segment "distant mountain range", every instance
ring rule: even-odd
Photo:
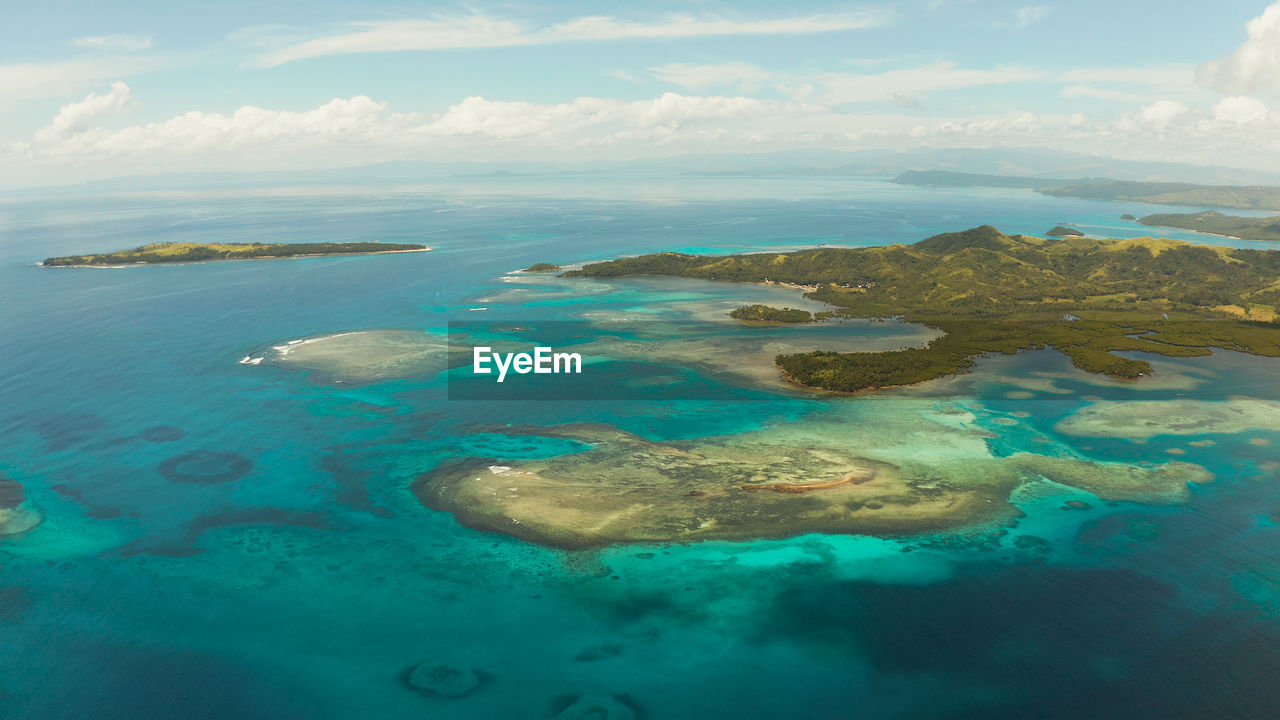
[[[898,184],[944,187],[995,187],[1028,188],[1052,196],[1164,204],[1263,210],[1280,209],[1280,187],[1260,185],[1204,185],[1176,182],[1129,181],[1102,178],[1064,179],[976,174],[941,171],[907,171],[892,180]]]
[[[74,185],[6,190],[3,194],[25,196],[45,194],[85,193],[305,185],[430,182],[454,179],[512,181],[528,176],[589,177],[595,178],[649,176],[892,178],[908,172],[924,173],[934,179],[926,184],[980,185],[1037,189],[1104,180],[1240,186],[1280,184],[1280,172],[1126,160],[1037,148],[919,148],[905,151],[871,149],[845,152],[822,150],[799,150],[752,154],[710,154],[644,158],[613,162],[552,161],[454,162],[395,161],[355,167],[261,172],[185,172],[110,178]],[[969,177],[964,183],[954,177],[949,184],[940,180],[945,176]]]
[[[688,170],[688,174],[829,177],[849,176],[893,177],[909,171],[926,171],[1020,179],[1028,185],[999,185],[1007,187],[1035,187],[1033,181],[1042,179],[1059,184],[1058,178],[1082,178],[1210,184],[1280,184],[1280,173],[1276,172],[1162,162],[1134,161],[1038,148],[922,148],[904,151],[866,150],[846,153],[834,152],[815,153],[809,151],[735,157],[733,163],[747,166],[716,169]],[[705,158],[710,165],[716,162],[713,158]]]

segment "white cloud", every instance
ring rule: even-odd
[[[555,26],[541,34],[548,42],[658,38],[676,38],[741,35],[810,34],[871,27],[884,23],[884,16],[878,13],[862,12],[760,20],[740,20],[700,17],[684,14],[669,15],[662,22],[650,23],[625,22],[606,16],[583,17]]]
[[[923,66],[872,73],[776,73],[745,63],[733,62],[709,65],[671,64],[647,69],[658,80],[693,89],[720,86],[735,86],[747,92],[767,84],[792,99],[835,105],[870,102],[888,102],[921,110],[920,95],[931,92],[961,89],[979,86],[1032,81],[1045,77],[1044,73],[1020,68],[998,68],[991,70],[959,68],[950,62],[941,62]]]
[[[246,105],[229,115],[191,111],[162,122],[131,126],[118,130],[83,127],[83,121],[109,106],[106,99],[123,95],[127,100],[128,88],[118,83],[122,90],[113,87],[112,94],[91,97],[82,102],[66,106],[50,126],[36,135],[36,142],[18,147],[20,154],[28,158],[61,160],[128,159],[151,155],[174,156],[231,153],[239,157],[266,151],[276,156],[291,155],[303,160],[311,148],[331,146],[354,149],[373,143],[393,140],[414,118],[386,112],[387,106],[364,96],[333,100],[316,108],[300,112],[265,109]],[[52,132],[64,125],[72,130],[65,132]]]
[[[1267,106],[1257,99],[1243,96],[1225,97],[1213,107],[1213,115],[1216,120],[1237,124],[1246,124],[1266,120],[1269,114]]]
[[[1088,98],[1109,101],[1129,105],[1152,102],[1156,100],[1177,97],[1188,102],[1198,102],[1208,99],[1203,89],[1196,84],[1193,66],[1185,64],[1170,64],[1138,67],[1104,67],[1080,68],[1059,73],[1054,79],[1068,85],[1060,90],[1060,96],[1067,99]]]
[[[78,47],[101,50],[134,52],[149,49],[152,45],[151,37],[121,34],[82,37],[72,40],[70,44]]]
[[[128,87],[118,82],[111,92],[66,105],[50,125],[37,133],[35,140],[15,148],[26,160],[77,161],[103,159],[126,161],[160,157],[259,157],[263,154],[314,161],[316,151],[352,154],[363,147],[393,151],[448,147],[455,151],[463,143],[505,143],[525,141],[524,147],[549,150],[615,143],[676,143],[711,138],[775,137],[768,127],[772,120],[780,117],[784,135],[790,119],[827,112],[820,107],[742,97],[690,96],[668,93],[651,100],[633,101],[605,98],[580,98],[568,103],[550,104],[488,100],[471,96],[435,117],[390,112],[387,105],[364,96],[333,100],[316,108],[300,112],[245,106],[228,115],[192,111],[164,121],[114,130],[87,127],[90,119],[128,101]]]
[[[1063,98],[1093,98],[1129,103],[1150,102],[1161,96],[1195,91],[1192,65],[1174,65],[1139,67],[1085,68],[1053,74],[1028,68],[1000,67],[993,69],[961,68],[948,61],[875,73],[820,73],[772,72],[748,63],[728,62],[707,65],[677,63],[647,68],[650,75],[660,81],[695,90],[711,87],[734,87],[746,93],[768,86],[794,99],[815,101],[835,105],[865,102],[888,102],[912,109],[925,109],[920,96],[932,92],[958,90],[974,87],[1038,81],[1071,83],[1059,92]],[[640,78],[616,70],[614,76],[634,81]],[[1109,86],[1130,86],[1124,89]]]
[[[1158,132],[1162,132],[1168,129],[1175,122],[1186,117],[1190,112],[1190,108],[1180,102],[1169,100],[1161,100],[1144,107],[1139,110],[1136,116],[1137,120],[1145,126]]]
[[[1059,92],[1061,97],[1069,99],[1086,98],[1099,99],[1120,102],[1138,102],[1144,99],[1143,96],[1133,93],[1105,88],[1099,88],[1089,85],[1071,85],[1064,88]]]
[[[287,110],[245,106],[228,114],[191,111],[162,121],[114,129],[97,126],[96,119],[128,103],[128,87],[120,84],[67,106],[27,144],[0,146],[0,161],[12,168],[34,168],[43,172],[129,174],[158,169],[289,169],[364,164],[393,159],[442,160],[608,160],[684,153],[743,152],[806,148],[845,150],[863,148],[1041,146],[1141,159],[1273,168],[1280,160],[1280,116],[1253,97],[1237,96],[1200,104],[1163,99],[1123,115],[1053,115],[1024,111],[972,116],[899,111],[847,113],[814,104],[733,96],[686,95],[670,92],[641,101],[586,96],[562,103],[537,103],[469,97],[436,114],[394,112],[387,104],[362,95],[330,101],[309,109]],[[898,97],[908,106],[915,100],[904,94]]]
[[[83,92],[87,89],[101,85],[107,81],[147,69],[151,65],[147,61],[135,58],[107,58],[93,61],[83,60],[43,63],[31,63],[0,65],[0,101],[21,101],[48,98],[65,98]]]
[[[649,72],[659,80],[688,89],[701,89],[709,87],[736,86],[747,92],[755,90],[775,77],[773,73],[753,65],[741,62],[728,62],[730,63],[699,65],[678,63],[648,68]]]
[[[645,79],[626,70],[620,69],[614,69],[606,72],[606,75],[610,77],[632,83],[637,83],[644,82]]]
[[[121,108],[130,100],[130,89],[125,83],[118,81],[112,84],[109,92],[104,94],[90,93],[84,100],[70,103],[61,107],[58,113],[49,124],[37,132],[35,138],[38,143],[47,143],[56,142],[88,130],[90,120],[96,116]]]
[[[1076,113],[1067,116],[1011,113],[995,117],[951,119],[917,124],[906,134],[909,146],[964,147],[997,146],[1021,147],[1040,146],[1146,161],[1167,161],[1255,168],[1272,170],[1280,160],[1280,117],[1267,111],[1263,103],[1251,98],[1229,98],[1211,107],[1190,106],[1176,101],[1162,100],[1117,117]],[[893,144],[892,135],[884,135],[885,144]]]
[[[919,111],[927,111],[928,109],[917,96],[897,93],[891,93],[886,99],[891,103],[909,109]]]
[[[1262,14],[1246,23],[1247,39],[1233,54],[1201,65],[1197,72],[1199,78],[1226,92],[1239,93],[1261,90],[1280,91],[1280,1],[1266,8]]]
[[[1019,28],[1025,28],[1040,22],[1052,12],[1052,8],[1048,6],[1031,6],[1015,9],[1015,25]]]
[[[818,102],[834,105],[850,103],[884,101],[895,96],[916,96],[932,92],[961,89],[979,86],[1027,82],[1043,78],[1045,73],[1022,68],[998,68],[991,70],[957,68],[952,62],[941,62],[921,67],[887,71],[875,74],[855,74],[837,73],[817,75],[805,83],[814,87],[811,95],[806,96]]]
[[[1034,113],[1023,112],[1012,115],[985,119],[945,121],[931,130],[922,134],[977,136],[990,138],[994,137],[1023,136],[1031,134],[1043,127],[1043,119]]]
[[[885,23],[886,15],[880,12],[855,12],[760,20],[742,20],[674,14],[655,22],[629,22],[606,16],[588,16],[541,28],[529,28],[513,21],[497,19],[477,14],[464,17],[353,23],[346,31],[287,44],[258,57],[258,64],[269,67],[306,59],[333,55],[396,51],[507,47],[512,46],[631,39],[662,39],[738,35],[807,34],[866,28]]]
[[[1056,78],[1062,82],[1084,84],[1127,84],[1168,89],[1184,89],[1194,85],[1194,68],[1190,65],[1171,64],[1171,65],[1136,67],[1105,67],[1081,68],[1060,73]]]
[[[416,129],[420,133],[431,135],[465,135],[501,139],[557,136],[561,141],[569,140],[569,134],[589,128],[601,128],[613,132],[626,128],[633,131],[660,128],[673,132],[708,121],[736,122],[771,115],[798,114],[821,112],[821,108],[793,103],[768,101],[743,97],[685,96],[669,92],[653,100],[627,102],[614,99],[580,98],[568,103],[545,105],[521,102],[490,101],[480,97],[471,97],[452,107],[439,118]]]

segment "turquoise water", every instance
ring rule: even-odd
[[[829,399],[749,383],[703,368],[668,366],[708,395],[624,402],[449,402],[439,377],[392,380],[354,387],[283,369],[238,364],[246,353],[299,337],[366,328],[433,329],[485,305],[493,316],[574,319],[584,312],[732,300],[734,286],[626,284],[577,294],[501,278],[537,261],[571,262],[668,249],[728,252],[792,246],[884,244],[989,223],[1007,232],[1039,233],[1062,221],[1124,238],[1152,230],[1114,218],[1156,211],[1137,205],[1058,199],[1009,190],[930,190],[878,182],[675,178],[626,181],[542,181],[13,200],[0,202],[0,470],[19,482],[45,521],[23,535],[0,538],[0,716],[21,718],[552,717],[576,697],[603,697],[650,718],[1147,717],[1271,717],[1280,702],[1280,500],[1274,427],[1240,433],[1127,440],[1068,437],[1054,430],[1059,419],[1095,400],[1280,399],[1276,362],[1231,353],[1160,363],[1161,377],[1191,377],[1194,382],[1149,388],[1095,382],[1049,351],[993,360],[960,382],[923,394],[973,411],[995,455],[1024,451],[1136,463],[1178,459],[1203,465],[1218,477],[1178,507],[1109,502],[1052,482],[1027,485],[1013,500],[1026,515],[1003,531],[885,539],[837,536],[562,552],[468,529],[416,502],[407,485],[445,458],[468,454],[543,455],[580,449],[555,438],[512,441],[492,426],[604,422],[655,440],[731,433],[857,411],[859,399]],[[406,241],[433,245],[434,253],[116,269],[41,269],[30,264],[46,256],[115,249],[155,241]],[[451,700],[410,690],[406,671],[421,662],[480,669],[487,680],[467,696]],[[1051,377],[1055,391],[1028,390],[1022,379]],[[1193,241],[1227,242],[1191,233],[1166,233]]]

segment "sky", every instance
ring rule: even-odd
[[[917,0],[887,3],[777,2],[361,2],[226,0],[216,2],[48,0],[0,2],[0,187],[20,187],[166,172],[298,170],[400,161],[569,161],[586,163],[697,154],[957,147],[1042,147],[1123,158],[1272,170],[1280,168],[1280,3],[1218,0],[1211,5],[1183,2]]]

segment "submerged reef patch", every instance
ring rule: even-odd
[[[139,435],[140,438],[148,442],[155,443],[175,442],[186,437],[186,432],[180,428],[172,426],[163,425],[159,426],[155,426],[144,429]]]
[[[1186,399],[1151,401],[1101,401],[1080,409],[1058,423],[1056,429],[1062,433],[1078,436],[1144,439],[1159,435],[1199,435],[1219,433],[1228,434],[1263,428],[1280,428],[1280,402],[1244,397],[1235,397],[1222,402],[1214,402]]]
[[[17,507],[25,501],[26,497],[25,488],[20,484],[2,473],[0,473],[0,509],[9,509]]]
[[[315,372],[328,379],[361,383],[387,379],[430,376],[445,368],[448,349],[446,340],[421,331],[399,330],[364,330],[323,335],[295,340],[274,347],[257,357],[250,355],[241,360],[241,364],[252,365],[266,364],[291,369]]]
[[[158,466],[159,472],[170,481],[183,483],[209,485],[231,482],[239,479],[250,472],[254,464],[249,458],[234,453],[200,450],[176,456],[165,461]]]
[[[39,525],[43,518],[41,514],[28,506],[26,491],[23,485],[0,472],[0,536],[15,535],[23,533]]]
[[[55,415],[34,418],[31,423],[31,428],[43,438],[50,452],[58,452],[88,440],[99,431],[106,427],[106,423],[100,416],[84,413],[64,413]]]
[[[337,527],[325,513],[291,510],[272,507],[246,507],[223,510],[195,518],[184,525],[167,531],[143,537],[121,546],[116,550],[122,558],[140,555],[151,555],[163,557],[186,557],[200,554],[206,551],[197,544],[206,533],[236,526],[260,526],[273,527],[294,526],[322,530]]]
[[[610,695],[590,693],[581,695],[569,694],[558,696],[552,703],[555,720],[637,720],[643,716],[641,709],[634,699],[624,694],[616,694]]]
[[[1148,467],[1023,454],[992,458],[983,445],[973,446],[974,432],[949,429],[917,419],[916,441],[933,443],[934,455],[892,447],[868,429],[857,435],[839,423],[808,423],[803,434],[761,431],[700,439],[656,442],[605,425],[585,424],[535,429],[542,436],[557,434],[591,444],[587,451],[544,459],[468,458],[445,464],[420,476],[413,489],[424,505],[452,513],[461,523],[477,529],[500,532],[542,544],[571,549],[626,543],[671,542],[792,536],[811,532],[892,535],[1001,524],[1019,515],[1007,498],[1016,486],[1044,478],[1087,490],[1104,499],[1171,503],[1187,499],[1187,482],[1204,482],[1212,477],[1199,466],[1174,462]]]
[[[449,664],[425,662],[410,668],[405,677],[405,683],[412,689],[427,695],[451,699],[464,697],[476,691],[493,678],[489,673],[472,668],[462,669]]]

